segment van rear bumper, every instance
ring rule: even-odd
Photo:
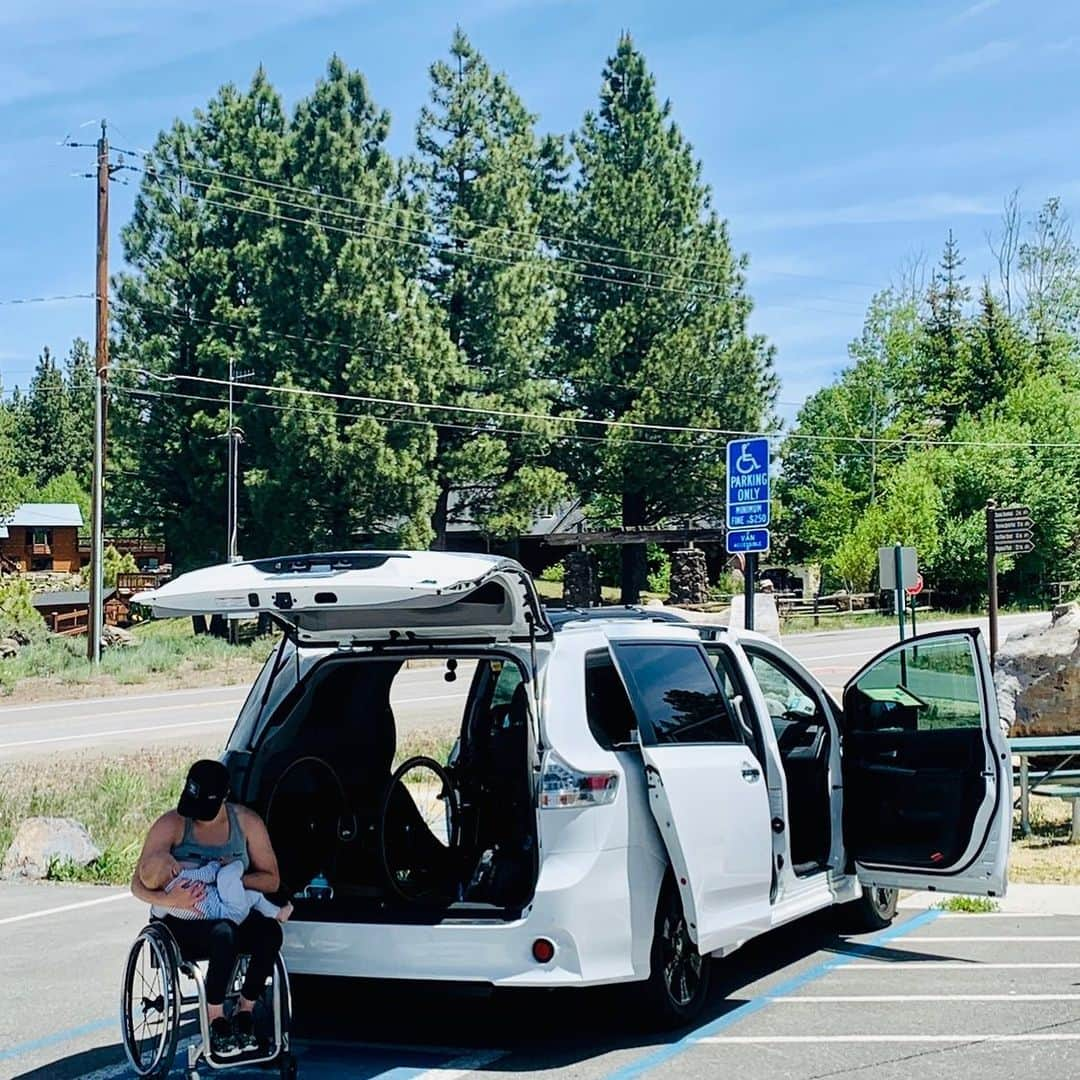
[[[283,955],[290,972],[297,974],[383,979],[484,983],[496,986],[548,987],[597,985],[647,978],[655,897],[645,905],[629,896],[626,848],[594,852],[549,853],[544,861],[533,902],[521,918],[511,922],[447,920],[433,925],[291,921],[286,924]],[[538,937],[550,940],[556,947],[554,959],[543,965],[534,959],[531,948]],[[634,916],[634,911],[648,907],[648,919]]]

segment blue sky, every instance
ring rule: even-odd
[[[205,102],[226,80],[245,84],[260,61],[290,105],[310,90],[333,50],[367,74],[374,96],[393,113],[392,149],[409,151],[431,60],[445,52],[454,25],[459,22],[492,64],[506,72],[545,130],[569,132],[596,100],[601,66],[624,28],[634,33],[698,156],[737,247],[749,253],[754,327],[776,343],[783,417],[842,366],[869,297],[915,257],[935,259],[951,226],[974,279],[991,270],[985,234],[996,225],[1005,194],[1018,187],[1028,213],[1051,193],[1080,205],[1080,96],[1075,89],[1080,50],[1080,7],[1071,0],[831,0],[468,0],[290,0],[186,0],[183,4],[128,0],[9,0],[0,7],[0,299],[93,291],[94,186],[81,177],[93,155],[58,147],[59,140],[93,141],[98,118],[107,116],[115,144],[146,148],[160,128]],[[0,376],[6,389],[26,381],[41,345],[64,352],[75,334],[93,337],[93,304],[85,301],[0,307]],[[113,268],[122,257],[117,233],[130,211],[135,188],[113,186]]]

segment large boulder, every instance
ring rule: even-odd
[[[81,867],[100,857],[102,853],[93,843],[86,828],[79,821],[69,818],[31,817],[21,823],[0,867],[0,880],[44,879],[54,862],[71,863]]]
[[[1011,634],[998,651],[995,664],[995,685],[1001,719],[1009,725],[1011,736],[1043,736],[1080,734],[1080,604],[1073,603],[1055,608],[1050,623],[1029,627]]]

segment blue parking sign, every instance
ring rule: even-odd
[[[727,514],[726,523],[728,530],[759,530],[770,523],[770,466],[769,439],[765,437],[731,440],[727,445]]]
[[[766,528],[761,529],[733,530],[726,532],[726,550],[728,554],[766,553],[770,546],[770,531]]]

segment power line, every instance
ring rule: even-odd
[[[151,310],[177,320],[201,323],[239,332],[284,339],[306,344],[328,346],[342,350],[398,360],[405,359],[428,361],[431,357],[421,354],[400,352],[373,345],[364,339],[347,342],[279,331],[274,331],[258,325],[249,326],[192,314],[143,301],[128,301],[128,303],[144,310]],[[555,384],[567,383],[587,387],[598,387],[641,391],[646,388],[627,383],[593,381],[570,375],[532,376],[532,378]],[[696,400],[724,400],[721,394],[669,388],[662,391],[653,390],[660,398],[675,397]],[[466,362],[470,370],[478,370],[497,376],[505,373],[500,369],[489,365],[473,365]],[[707,377],[699,375],[690,377],[699,382]],[[789,402],[776,403],[797,406],[803,403]]]
[[[6,306],[15,305],[24,305],[42,303],[62,302],[82,299],[97,300],[96,294],[68,294],[37,296],[33,297],[0,299],[0,305]]]
[[[300,405],[280,405],[272,403],[244,401],[244,407],[285,412],[298,412],[308,416],[348,419],[375,419],[390,424],[399,424],[467,431],[479,435],[494,434],[514,436],[546,441],[566,441],[600,443],[607,441],[604,436],[591,436],[572,433],[549,433],[532,431],[527,429],[513,429],[462,424],[445,421],[425,420],[374,413],[360,413],[335,410],[318,410]],[[167,398],[215,404],[227,408],[227,399],[181,393],[124,386],[120,384],[113,384],[110,389],[129,395]],[[715,454],[723,452],[723,448],[712,444],[695,445],[663,441],[626,439],[621,441],[626,444],[687,451],[698,450]],[[237,383],[237,387],[248,388],[246,384]]]
[[[366,200],[293,184],[256,177],[194,162],[185,165],[162,162],[150,152],[143,150],[122,150],[118,151],[151,162],[151,169],[161,169],[191,178],[188,169],[201,173],[351,205],[372,208],[382,208],[386,205],[376,200]],[[645,249],[540,232],[536,233],[504,226],[476,223],[475,227],[480,231],[527,238],[530,242],[537,240],[559,247],[573,246],[675,262],[687,262],[689,257]],[[788,271],[772,271],[778,276],[782,276],[876,289],[879,286],[868,283]],[[394,207],[396,213],[426,220],[425,212],[407,207]],[[701,266],[727,273],[733,268],[725,264],[703,259]]]
[[[194,186],[207,191],[215,187],[224,194],[264,200],[272,205],[313,212],[342,220],[395,230],[426,239],[417,246],[455,257],[484,257],[484,253],[457,246],[475,240],[440,234],[433,229],[409,225],[286,200],[270,194],[246,191],[192,178],[179,170],[175,170]],[[689,273],[648,269],[575,256],[560,249],[557,262],[546,260],[547,267],[557,272],[566,272],[558,263],[564,261],[595,270],[609,270],[619,274],[636,274],[664,281],[683,282],[709,289],[723,288],[726,282]],[[534,247],[512,247],[495,245],[494,250],[504,255],[536,258],[542,254]],[[400,215],[411,215],[420,213],[403,207],[351,199],[346,201],[390,210]],[[268,186],[303,192],[315,198],[329,198],[327,194],[266,182]],[[862,307],[857,301],[830,297],[817,297],[823,302]],[[554,242],[553,238],[523,233],[533,245],[538,241]],[[159,184],[153,170],[130,166],[124,166],[143,173]],[[646,251],[628,252],[650,258],[668,257],[660,253]],[[729,275],[742,273],[742,269],[734,264],[722,269]],[[502,228],[477,224],[473,227],[480,233]],[[611,283],[633,285],[642,283],[613,278]],[[670,256],[684,262],[697,261],[687,256]],[[241,178],[257,185],[263,182],[250,178]],[[377,238],[394,241],[395,237],[381,236]],[[712,298],[723,299],[723,294],[714,294]],[[237,176],[218,171],[219,176]],[[672,285],[669,291],[684,291]],[[723,265],[701,262],[701,265]],[[564,241],[572,245],[577,241]]]
[[[651,424],[633,421],[550,415],[511,410],[487,409],[473,406],[446,404],[323,391],[300,387],[277,386],[244,382],[235,384],[242,388],[269,393],[436,411],[460,412],[472,415],[536,420],[545,422],[586,424],[610,429],[624,429],[734,438],[766,437],[772,440],[780,437],[778,432],[737,430],[677,425]],[[1026,448],[1065,449],[1080,448],[1080,441],[1055,442],[939,439],[910,433],[906,441],[911,446],[969,446],[989,448]],[[859,444],[892,443],[897,441],[895,436],[888,438],[823,435],[791,432],[785,438],[832,442],[847,442]],[[189,381],[218,386],[229,386],[228,381],[211,377],[176,373],[162,374],[130,367],[123,370],[134,371],[145,377],[166,381]]]

